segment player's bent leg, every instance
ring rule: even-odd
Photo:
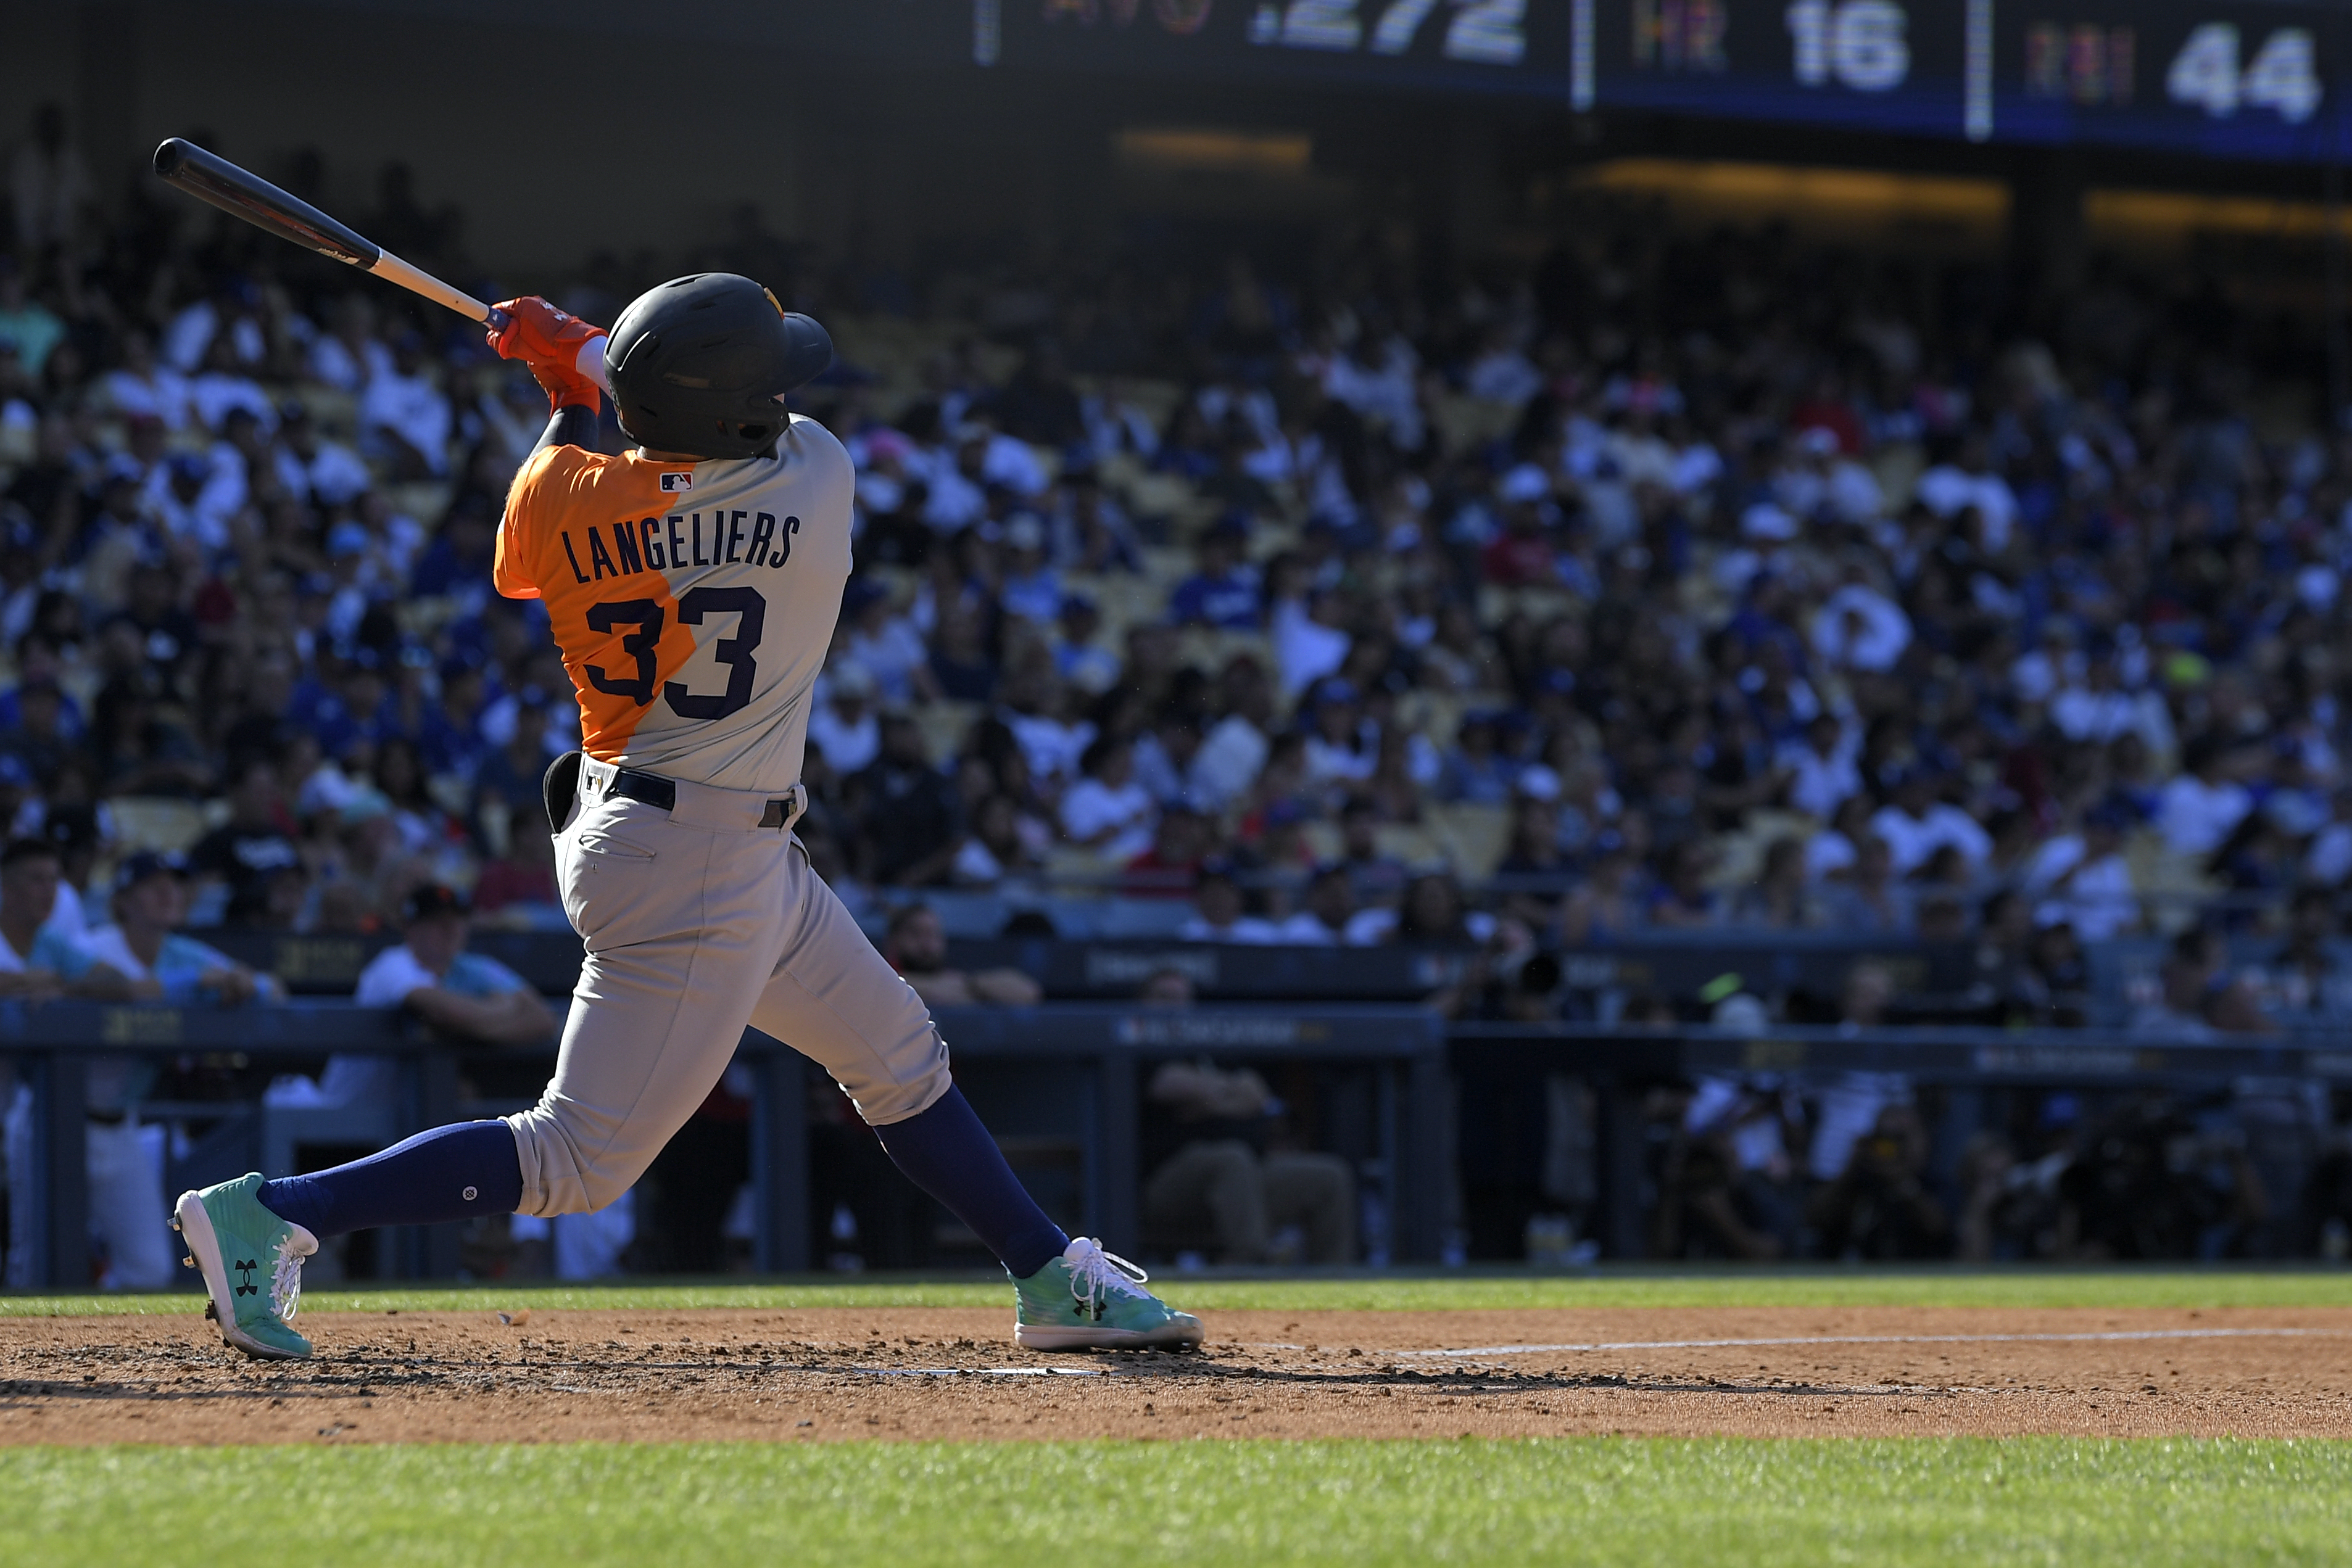
[[[555,1074],[536,1106],[509,1117],[522,1164],[520,1213],[549,1217],[601,1210],[629,1189],[717,1084],[733,1056],[768,962],[740,962],[724,954],[669,952],[656,945],[588,955]]]
[[[1143,1271],[1117,1264],[1092,1239],[1069,1240],[1028,1195],[949,1076],[946,1048],[919,997],[878,955],[795,844],[787,862],[785,908],[794,913],[783,956],[752,1014],[751,1023],[825,1066],[853,1101],[902,1172],[965,1222],[1002,1260],[1017,1285],[1016,1343],[1040,1350],[1198,1344],[1202,1333],[1198,1320],[1170,1309],[1142,1287]]]
[[[590,946],[552,1081],[539,1107],[512,1118],[433,1129],[364,1160],[303,1176],[265,1183],[258,1174],[181,1197],[176,1218],[229,1343],[256,1355],[307,1356],[310,1345],[287,1324],[299,1298],[300,1263],[322,1237],[381,1226],[437,1223],[494,1213],[561,1214],[599,1208],[625,1191],[719,1080],[778,949],[774,868],[784,853],[780,834],[711,831],[625,801],[575,820],[562,852],[567,906]],[[603,849],[577,841],[584,826],[596,828]]]
[[[561,850],[569,907],[588,947],[552,1080],[536,1107],[510,1117],[522,1166],[521,1212],[548,1217],[601,1209],[627,1190],[724,1074],[785,941],[785,867],[797,860],[778,831],[715,829],[636,802],[618,800],[586,807],[566,831]]]

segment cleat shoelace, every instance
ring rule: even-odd
[[[1104,1295],[1112,1293],[1140,1299],[1150,1299],[1150,1293],[1139,1288],[1150,1279],[1144,1269],[1087,1239],[1081,1246],[1072,1249],[1077,1256],[1068,1258],[1072,1298],[1094,1319],[1100,1320]]]
[[[290,1323],[297,1314],[301,1290],[301,1270],[305,1255],[295,1250],[293,1236],[288,1235],[280,1239],[273,1267],[270,1286],[271,1308],[280,1321]]]

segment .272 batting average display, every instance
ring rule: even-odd
[[[974,53],[985,63],[1405,86],[1549,98],[1580,110],[1623,108],[1736,118],[1784,120],[1972,139],[2136,143],[2230,156],[2318,159],[2352,137],[2343,84],[2352,78],[2352,16],[2309,0],[976,0]]]

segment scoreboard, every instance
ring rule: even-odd
[[[2352,145],[2352,7],[2310,0],[972,0],[973,53],[979,63],[1498,93],[1559,103],[1578,110],[1621,108],[1742,119],[1768,119],[1988,141],[2111,142],[2261,159],[2326,159]]]

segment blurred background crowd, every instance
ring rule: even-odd
[[[1671,225],[1639,199],[1589,192],[1524,255],[1468,255],[1411,218],[1329,225],[1305,248],[1201,226],[1088,238],[970,238],[901,261],[776,236],[747,205],[701,242],[553,274],[491,277],[467,258],[466,215],[388,164],[357,227],[487,298],[536,290],[594,321],[679,269],[740,270],[831,327],[841,359],[797,403],[844,438],[858,465],[857,565],[811,718],[803,838],[824,875],[911,972],[943,969],[942,938],[1051,932],[1081,906],[1096,931],[1225,944],[1451,946],[1477,960],[1431,1003],[1461,1019],[1880,1023],[1900,1017],[2074,1028],[2090,1016],[2095,952],[2121,938],[2169,944],[2127,998],[2130,1028],[2180,1037],[2333,1024],[2352,1016],[2341,894],[2352,874],[2352,440],[2315,411],[2309,329],[2238,303],[2209,277],[2101,258],[2063,288],[2025,287],[1998,262],[1827,243],[1776,225]],[[489,564],[506,485],[545,420],[543,394],[466,324],[142,183],[102,192],[53,106],[32,110],[12,152],[0,271],[0,821],[58,850],[64,883],[51,923],[81,940],[110,925],[116,873],[142,850],[184,857],[186,925],[350,935],[401,927],[421,887],[464,894],[478,923],[562,930],[539,775],[579,727],[542,612],[492,591]],[[2140,1256],[2345,1245],[2311,1183],[2340,1182],[2336,1110],[2322,1085],[2259,1085],[2205,1106],[2028,1096],[1932,1195],[1923,1101],[1900,1082],[1801,1085],[1765,1078],[1663,1088],[1652,1108],[1658,1251],[1734,1256]],[[1858,968],[1841,995],[1670,998],[1569,986],[1561,958],[1651,933],[1823,932],[1969,948],[1967,987],[1909,1009],[1883,969]],[[1538,1211],[1575,1207],[1576,1178],[1520,1172],[1483,1220],[1471,1154],[1457,1249],[1494,1256],[1550,1245]],[[304,152],[259,165],[299,194],[323,189],[324,161]],[[1556,1149],[1583,1124],[1565,1082],[1536,1115]],[[2265,1186],[2255,1154],[2294,1143]],[[885,934],[915,904],[930,926]]]

